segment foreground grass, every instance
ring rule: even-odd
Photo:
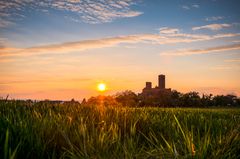
[[[0,158],[8,159],[9,158],[110,158],[171,158],[240,158],[240,109],[194,109],[186,108],[182,109],[178,108],[119,108],[113,107],[105,108],[98,106],[87,106],[73,105],[67,106],[57,105],[27,105],[12,101],[0,103]]]

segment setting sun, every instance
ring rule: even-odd
[[[99,83],[97,88],[99,89],[97,90],[102,92],[106,90],[106,84],[102,83]]]

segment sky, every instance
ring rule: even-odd
[[[106,95],[127,90],[131,90],[140,93],[145,86],[145,81],[151,81],[153,86],[157,85],[158,74],[166,74],[166,87],[182,92],[197,91],[201,93],[224,94],[232,94],[240,96],[240,0],[234,0],[144,0],[13,0],[0,0],[0,97],[5,97],[9,94],[10,98],[19,99],[36,99],[69,100],[73,98],[79,100],[100,94],[96,89],[98,83],[103,82],[107,85]]]

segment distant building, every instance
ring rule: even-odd
[[[165,75],[162,75],[162,74],[158,76],[158,88],[161,89],[165,89]]]
[[[147,97],[152,96],[156,96],[162,94],[166,94],[171,93],[171,88],[165,88],[165,75],[162,74],[158,76],[158,86],[157,86],[154,88],[152,88],[152,83],[150,82],[146,82],[146,84],[145,88],[143,88],[141,95]]]

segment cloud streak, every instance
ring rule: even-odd
[[[185,10],[188,10],[196,8],[200,8],[200,5],[196,4],[191,4],[193,5],[182,5],[181,8]]]
[[[165,56],[184,56],[191,55],[206,54],[218,52],[228,51],[235,50],[240,50],[240,44],[232,44],[234,45],[229,45],[214,47],[203,49],[189,49],[179,50],[172,52],[173,51],[169,52],[165,52],[160,54],[160,55]]]
[[[201,93],[206,94],[206,93],[208,94],[212,93],[211,94],[215,95],[219,95],[226,94],[224,95],[230,94],[234,94],[239,96],[240,94],[240,90],[237,88],[230,88],[214,87],[198,87],[196,88],[195,89],[195,90]]]
[[[5,38],[1,38],[0,36],[0,49],[7,45],[7,41],[6,43],[7,39]]]
[[[38,79],[24,80],[20,80],[4,81],[0,81],[0,85],[4,85],[17,84],[21,84],[28,83],[26,84],[33,83],[42,83],[57,82],[83,82],[92,81],[92,79],[88,78],[74,78],[58,79],[48,79],[44,78],[46,79]]]
[[[223,61],[225,62],[232,63],[236,63],[240,62],[240,58],[236,59],[229,59]]]
[[[210,70],[216,71],[219,70],[219,71],[226,70],[230,70],[234,69],[230,66],[213,66],[215,67],[210,67]]]
[[[159,29],[159,33],[162,34],[174,34],[179,33],[179,29],[175,28],[173,28],[163,27]]]
[[[191,29],[195,31],[196,30],[207,29],[215,31],[218,30],[225,28],[231,27],[233,25],[229,24],[211,24],[207,25],[194,27]]]
[[[107,38],[92,40],[87,40],[74,42],[70,42],[58,44],[40,46],[36,47],[24,48],[0,48],[0,57],[3,56],[17,56],[32,55],[50,53],[66,53],[86,50],[91,49],[103,48],[116,46],[117,44],[124,43],[130,43],[145,42],[143,41],[148,40],[152,41],[156,39],[158,35],[145,34],[143,35],[135,35],[123,36]]]
[[[187,43],[203,41],[212,40],[222,38],[226,38],[240,36],[240,33],[232,34],[218,34],[210,36],[211,35],[193,34],[172,33],[170,34],[146,34],[130,35],[113,37],[98,39],[90,40],[86,40],[73,42],[69,42],[57,44],[53,44],[26,48],[4,47],[0,48],[0,61],[7,57],[14,56],[24,56],[44,54],[55,54],[75,52],[79,52],[91,49],[98,49],[102,48],[113,47],[123,43],[127,44],[142,43],[161,45],[166,44],[183,43]],[[190,54],[198,54],[206,52],[206,50],[197,50],[185,52],[185,55]],[[214,48],[207,51],[214,51],[214,49],[225,49],[223,48]],[[238,46],[239,44],[231,46]]]
[[[211,16],[213,17],[209,17],[205,18],[205,21],[217,21],[225,18],[222,16]]]
[[[15,24],[14,22],[4,19],[0,18],[0,28],[6,28]]]

